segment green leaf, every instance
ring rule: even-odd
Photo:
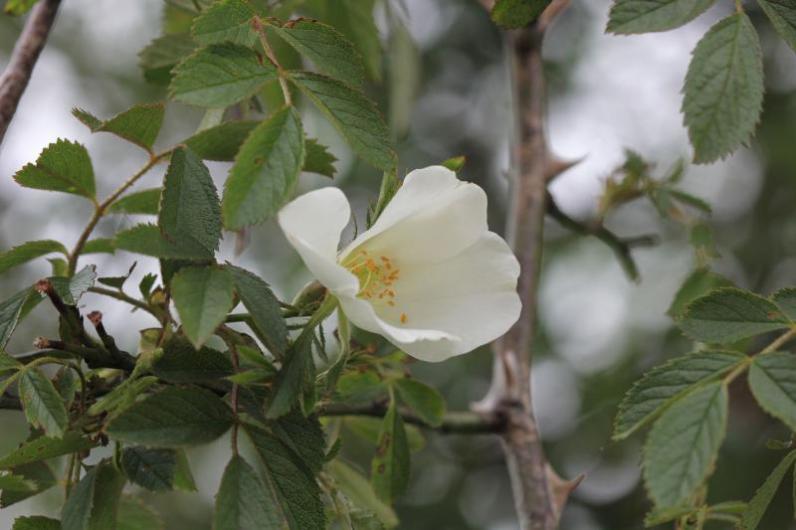
[[[152,366],[152,372],[164,381],[180,384],[187,383],[197,383],[214,381],[228,376],[233,373],[231,360],[219,351],[206,347],[196,350],[189,341],[179,336],[174,336],[163,345],[163,354],[156,358]]]
[[[491,15],[492,20],[501,27],[511,29],[515,29],[527,26],[535,21],[542,13],[552,0],[497,0],[492,8]]]
[[[214,530],[248,530],[277,529],[282,528],[279,505],[273,503],[273,498],[255,471],[242,457],[234,455],[224,472],[216,499],[214,525]]]
[[[164,186],[158,223],[165,237],[183,247],[193,248],[199,246],[206,250],[206,258],[211,258],[218,247],[222,232],[220,206],[214,184],[207,168],[193,152],[186,148],[180,147],[173,152],[170,164],[164,178]]]
[[[61,437],[65,433],[68,423],[68,415],[63,400],[49,379],[36,368],[29,368],[22,371],[18,381],[20,399],[28,422],[35,427],[42,428],[47,436]]]
[[[217,327],[224,322],[226,316],[233,307],[234,289],[234,282],[232,276],[226,268],[212,267],[187,267],[182,269],[174,275],[171,283],[173,299],[181,320],[183,331],[198,350],[214,333]]]
[[[172,78],[174,67],[184,59],[194,52],[196,44],[188,33],[175,33],[156,38],[139,53],[139,64],[147,81],[153,83],[166,86]]]
[[[7,469],[72,453],[84,451],[92,448],[96,444],[78,432],[71,431],[64,434],[63,438],[38,437],[24,443],[11,453],[0,459],[0,469]]]
[[[606,31],[616,34],[629,34],[664,31],[680,27],[705,12],[716,0],[615,0],[610,12],[608,25]]]
[[[325,460],[325,435],[317,416],[304,416],[298,409],[294,409],[291,413],[282,417],[275,421],[270,423],[271,430],[281,442],[293,452],[297,458],[307,466],[311,473],[316,474],[320,472]]]
[[[439,426],[442,422],[446,409],[446,404],[443,398],[437,390],[421,382],[414,379],[403,378],[395,381],[395,386],[402,401],[408,406],[425,422],[434,427]]]
[[[176,452],[171,449],[136,447],[126,447],[122,453],[121,464],[123,470],[130,481],[151,491],[167,491],[173,488],[176,463]]]
[[[255,14],[254,10],[246,3],[240,0],[224,0],[214,4],[194,20],[191,31],[195,40],[202,45],[218,44],[228,42],[250,47],[257,43],[258,37],[252,26],[251,22]]]
[[[14,175],[14,179],[22,186],[30,188],[69,193],[79,195],[95,201],[96,194],[93,168],[88,151],[80,144],[61,139],[49,144],[41,153],[36,162],[27,164]]]
[[[367,478],[350,466],[336,458],[327,465],[327,470],[334,479],[337,486],[356,507],[365,509],[375,514],[383,525],[389,529],[398,526],[399,520],[391,506],[381,501],[377,496]]]
[[[107,432],[110,437],[127,443],[165,447],[174,447],[198,445],[211,442],[226,432],[232,424],[232,414],[228,406],[210,391],[194,387],[169,387],[158,393],[151,395],[131,406],[109,424]]]
[[[167,259],[198,260],[208,260],[208,250],[201,244],[195,240],[179,239],[175,241],[166,238],[157,226],[150,224],[141,224],[116,234],[114,241],[115,248],[135,253]]]
[[[720,382],[714,382],[690,393],[668,408],[654,425],[648,437],[644,450],[644,479],[651,497],[658,508],[678,506],[685,503],[711,472],[720,446],[726,431],[728,399],[726,386]]]
[[[375,455],[372,461],[371,472],[371,478],[374,490],[380,499],[387,503],[391,503],[407,489],[409,483],[410,463],[410,452],[403,420],[397,410],[396,403],[393,399],[384,417]]]
[[[792,321],[796,321],[796,288],[785,288],[778,291],[772,295],[771,299],[779,308],[784,314],[788,318]]]
[[[685,333],[695,340],[712,343],[729,343],[753,336],[789,327],[789,321],[773,302],[749,292],[735,288],[721,288],[695,300],[686,309],[678,325]]]
[[[211,45],[198,51],[181,62],[174,70],[175,75],[170,86],[170,96],[182,102],[203,107],[216,108],[226,107],[252,96],[268,82],[276,78],[276,71],[269,61],[262,62],[253,50],[236,44],[227,43]]]
[[[62,530],[61,521],[42,516],[28,516],[26,517],[20,517],[15,520],[12,530]]]
[[[116,249],[115,247],[114,240],[109,238],[97,238],[88,241],[84,246],[81,254],[103,253],[114,254]]]
[[[107,412],[110,419],[114,418],[134,403],[137,398],[148,388],[158,382],[157,377],[150,376],[135,378],[129,378],[117,385],[107,394],[98,399],[89,409],[89,415],[96,416]]]
[[[796,451],[793,451],[783,458],[782,460],[771,473],[757,491],[749,503],[748,508],[743,515],[743,519],[742,526],[743,530],[755,530],[758,526],[764,515],[786,473],[796,461]]]
[[[292,107],[286,107],[275,112],[253,130],[241,147],[238,153],[225,185],[223,200],[223,215],[225,228],[235,230],[262,222],[275,215],[288,199],[293,191],[304,161],[304,138],[300,117]]]
[[[124,478],[113,465],[106,461],[99,464],[90,470],[80,481],[64,504],[62,512],[62,530],[107,530],[116,527],[118,508],[124,482]]]
[[[70,278],[62,277],[53,277],[49,278],[55,291],[67,305],[76,305],[82,296],[94,285],[97,278],[96,267],[93,265],[87,265]]]
[[[28,12],[39,0],[7,0],[5,4],[4,11],[6,14],[14,16],[20,16]]]
[[[228,265],[226,267],[231,273],[234,280],[236,293],[251,316],[254,331],[267,347],[275,356],[280,357],[286,352],[288,345],[288,330],[281,313],[281,307],[278,300],[273,293],[266,282],[254,274],[244,269]]]
[[[369,443],[373,445],[378,445],[379,438],[382,427],[383,418],[363,417],[349,417],[345,419],[345,425],[350,431]],[[426,441],[423,434],[420,429],[413,425],[405,423],[404,427],[410,452],[415,453],[420,451],[426,446]]]
[[[107,120],[103,121],[84,110],[78,108],[72,109],[72,114],[93,132],[108,132],[127,140],[151,153],[153,145],[161,128],[165,112],[165,108],[163,102],[153,104],[139,104]]]
[[[304,397],[308,391],[314,391],[315,379],[315,368],[312,353],[312,342],[308,339],[296,340],[287,353],[282,366],[275,379],[266,414],[269,419],[278,418],[288,413],[299,403],[304,407]]]
[[[764,88],[762,54],[756,30],[745,13],[739,12],[725,18],[712,27],[696,46],[686,77],[682,110],[690,139],[695,151],[694,158],[695,163],[707,163],[725,157],[752,136],[761,112]]]
[[[174,488],[180,490],[190,492],[196,492],[197,488],[195,482],[185,450],[181,449],[176,449],[176,464],[174,480]]]
[[[338,159],[332,154],[328,150],[326,146],[319,144],[317,140],[307,138],[305,141],[305,156],[304,165],[301,171],[315,173],[332,178],[336,172],[334,164]]]
[[[5,374],[9,372],[14,372],[19,370],[24,365],[6,353],[0,350],[0,374]]]
[[[254,121],[229,121],[203,130],[188,138],[183,143],[201,158],[206,160],[223,161],[233,161],[241,146],[252,131],[260,122]]]
[[[395,155],[389,137],[389,131],[375,105],[359,91],[353,89],[341,82],[324,76],[307,72],[292,72],[289,77],[299,88],[319,109],[341,133],[360,156],[376,167],[385,171],[392,171],[396,165]]]
[[[119,504],[118,513],[118,520],[116,530],[165,530],[164,523],[156,512],[140,500],[127,496],[123,496]]]
[[[159,211],[162,189],[158,187],[144,190],[124,196],[113,203],[108,209],[108,213],[125,214],[136,214],[157,215]]]
[[[269,432],[247,425],[246,430],[252,442],[263,467],[267,496],[263,498],[263,502],[267,502],[278,517],[276,525],[266,527],[277,529],[287,526],[291,530],[326,530],[323,506],[320,497],[320,490],[313,474],[296,455]]]
[[[43,462],[36,462],[12,468],[12,472],[17,476],[22,477],[32,488],[27,490],[19,489],[15,490],[9,489],[4,489],[0,495],[0,508],[5,508],[39,494],[55,486],[58,482],[55,475],[50,466]]]
[[[620,440],[626,438],[658,416],[666,408],[696,387],[712,381],[750,359],[741,353],[720,351],[701,351],[673,359],[652,369],[633,385],[620,404],[614,427],[613,440]]]
[[[36,485],[22,476],[11,473],[0,473],[0,490],[6,491],[27,492],[33,491]]]
[[[681,317],[689,304],[696,299],[701,297],[721,287],[732,287],[732,282],[723,276],[712,272],[705,268],[698,268],[688,276],[677,292],[667,312],[668,315],[676,318]]]
[[[796,2],[793,0],[758,0],[758,3],[765,13],[780,36],[790,47],[796,51]]]
[[[0,303],[0,349],[4,348],[8,343],[18,323],[24,308],[29,299],[41,299],[30,287],[18,292],[8,299]]]
[[[1,274],[12,268],[42,256],[55,252],[68,255],[67,249],[59,242],[52,240],[40,240],[27,242],[12,248],[6,252],[0,253],[0,274]]]
[[[796,430],[796,356],[786,352],[774,352],[754,357],[749,374],[749,382],[752,392],[760,406],[770,414],[784,422],[792,430]]]
[[[284,27],[273,26],[270,28],[301,54],[313,62],[320,72],[352,85],[361,85],[364,74],[364,69],[361,57],[350,41],[333,27],[316,21],[304,19],[287,23]]]

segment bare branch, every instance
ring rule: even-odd
[[[537,307],[536,301],[542,251],[544,220],[547,207],[547,186],[555,160],[548,151],[545,136],[545,87],[542,54],[542,42],[545,30],[553,18],[567,6],[569,0],[554,0],[536,24],[507,33],[517,120],[512,158],[512,174],[514,178],[508,235],[521,266],[518,290],[522,303],[522,310],[519,320],[494,346],[495,356],[492,385],[488,394],[475,408],[482,412],[501,411],[508,420],[502,438],[520,526],[523,530],[553,530],[557,527],[562,509],[574,484],[559,478],[547,463],[532,407],[530,378],[531,348],[536,331]]]
[[[9,63],[5,70],[0,78],[0,145],[15,113],[23,93],[26,88],[39,55],[44,46],[55,19],[61,0],[41,0],[33,8],[22,32],[15,46]]]

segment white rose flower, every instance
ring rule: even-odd
[[[487,228],[487,200],[485,192],[477,185],[458,180],[455,173],[442,166],[433,166],[411,172],[373,226],[339,252],[340,237],[351,216],[349,203],[340,189],[328,187],[300,196],[281,210],[278,217],[280,226],[311,272],[337,299],[343,312],[352,323],[362,329],[379,334],[407,353],[421,360],[437,362],[468,352],[504,334],[518,319],[522,305],[515,290],[520,270],[519,264],[506,242]]]

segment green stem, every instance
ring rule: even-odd
[[[257,18],[259,40],[266,56],[276,69],[278,75],[278,79],[283,95],[286,106],[292,106],[292,97],[289,86],[287,83],[287,76],[284,70],[277,60],[273,50],[268,41],[265,32],[265,28],[261,20]]]
[[[142,301],[129,296],[122,292],[100,287],[90,287],[87,291],[117,299],[137,308],[145,311],[153,316],[161,322],[161,319],[155,310],[146,303]]]

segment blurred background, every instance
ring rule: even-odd
[[[570,530],[638,530],[649,507],[640,479],[641,436],[617,444],[610,440],[613,417],[622,394],[642,372],[668,358],[687,353],[691,345],[674,327],[666,312],[677,289],[696,263],[683,226],[662,219],[647,201],[637,201],[611,214],[606,222],[618,235],[658,234],[660,245],[633,251],[643,278],[636,284],[627,278],[610,250],[597,240],[574,236],[549,220],[540,301],[541,330],[533,372],[534,403],[551,461],[564,477],[586,476],[564,513],[562,528]],[[576,219],[593,219],[607,175],[624,161],[624,148],[632,148],[664,171],[677,160],[691,155],[680,112],[680,92],[692,48],[711,24],[734,8],[725,0],[687,26],[667,33],[628,37],[608,36],[604,32],[610,0],[577,0],[549,31],[545,48],[550,88],[548,129],[552,151],[564,159],[584,159],[554,182],[551,190],[561,208]],[[110,191],[145,162],[144,153],[108,135],[92,134],[69,113],[76,106],[105,118],[139,102],[164,100],[164,89],[146,84],[137,66],[137,52],[161,32],[162,1],[64,0],[53,32],[0,151],[0,250],[33,239],[57,239],[71,246],[90,215],[89,204],[77,197],[19,188],[11,176],[57,137],[84,142],[92,155],[101,195]],[[499,33],[475,0],[400,0],[376,7],[385,50],[383,83],[370,91],[382,104],[397,139],[402,172],[464,154],[468,160],[460,177],[479,183],[489,192],[491,229],[503,231],[508,192],[506,176],[512,118],[508,73]],[[683,188],[711,203],[718,257],[712,267],[741,286],[767,294],[796,281],[796,58],[751,3],[747,4],[764,46],[767,89],[764,114],[756,140],[720,164],[687,167]],[[402,528],[415,530],[512,529],[517,527],[501,450],[496,438],[426,435],[423,449],[414,454],[411,490],[397,505]],[[765,447],[768,439],[788,439],[788,430],[759,412],[742,381],[733,386],[729,433],[710,487],[710,500],[748,500],[781,455]],[[226,440],[190,452],[199,492],[141,495],[159,509],[169,529],[209,529],[213,497],[227,459]],[[310,277],[273,222],[252,230],[246,252],[235,257],[233,235],[225,237],[223,256],[266,277],[281,297],[289,300]],[[343,186],[355,206],[361,227],[366,209],[377,193],[380,174],[354,158],[329,124],[307,108],[306,128],[333,149],[339,160],[335,183],[313,175],[301,177],[300,191],[327,185]],[[491,351],[483,349],[442,364],[412,364],[413,374],[443,391],[452,410],[462,410],[485,395],[491,374]],[[88,294],[80,304],[106,312],[106,325],[126,349],[135,349],[138,329],[152,324],[148,317]],[[165,147],[192,134],[202,117],[201,111],[170,102],[158,145]],[[124,253],[84,257],[82,263],[95,263],[103,276],[120,275],[139,260],[131,285],[156,267],[155,261]],[[17,332],[8,350],[13,353],[27,352],[34,336],[55,334],[54,317],[43,303]],[[9,530],[15,515],[57,512],[60,487],[0,512],[0,530]],[[0,279],[0,300],[51,271],[42,258]],[[0,452],[8,451],[26,436],[26,427],[18,412],[0,411]],[[782,490],[761,528],[776,530],[793,528],[789,494]],[[24,20],[1,17],[0,22],[0,67],[4,67]],[[95,235],[108,236],[141,220],[117,217],[104,220]],[[343,452],[365,471],[371,455],[352,442]],[[210,163],[218,186],[222,185],[229,165]],[[149,175],[139,188],[156,185],[163,168]]]

